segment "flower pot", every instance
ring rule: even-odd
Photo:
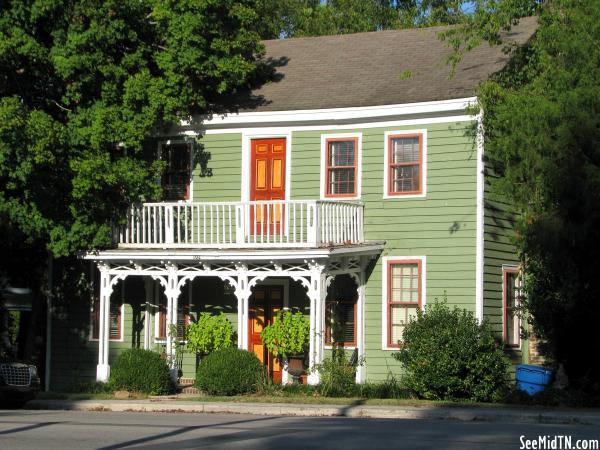
[[[287,358],[287,370],[289,375],[293,377],[295,382],[304,372],[304,356],[292,356]]]

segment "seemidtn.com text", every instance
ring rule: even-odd
[[[599,450],[599,439],[573,439],[572,436],[562,435],[546,435],[538,436],[535,438],[528,438],[523,435],[520,438],[520,449],[533,450]]]

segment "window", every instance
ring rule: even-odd
[[[384,198],[421,197],[425,196],[426,186],[426,157],[426,130],[414,130],[416,131],[390,132],[385,132]]]
[[[185,332],[190,321],[189,306],[189,302],[186,302],[187,295],[181,295],[178,300],[177,323],[177,336],[178,340],[183,341],[185,338]],[[167,335],[167,297],[161,294],[159,297],[158,312],[158,322],[157,320],[158,327],[156,337],[162,340],[166,339]]]
[[[520,332],[521,334],[521,320],[518,314],[518,310],[522,295],[522,280],[517,268],[503,268],[503,320],[504,326],[503,335],[506,345],[510,347],[520,347],[521,341]]]
[[[172,201],[185,200],[190,199],[190,190],[192,157],[192,144],[188,142],[164,143],[161,148],[161,158],[166,161],[167,166],[162,178],[162,184],[165,197],[165,200]]]
[[[325,138],[325,187],[324,191],[325,197],[347,197],[354,198],[358,197],[358,171],[359,149],[359,137],[337,137],[335,138]]]
[[[326,327],[325,331],[326,337],[325,345],[340,344],[346,347],[351,347],[356,345],[356,302],[342,301],[331,300],[326,302]]]
[[[393,348],[399,346],[405,328],[411,318],[416,316],[418,309],[422,307],[423,290],[422,273],[423,259],[411,259],[393,260],[386,261],[386,280],[387,284],[385,297],[387,322],[386,326],[387,332],[387,338],[384,346]]]
[[[122,320],[122,301],[118,302],[111,298],[109,314],[109,340],[114,340],[118,341],[122,339],[122,329],[121,324]],[[94,283],[94,293],[91,314],[92,334],[91,338],[95,340],[99,339],[100,311],[99,288],[99,282]],[[123,285],[121,282],[121,290]]]

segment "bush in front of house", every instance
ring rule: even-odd
[[[344,349],[340,347],[334,346],[331,356],[324,359],[321,364],[318,364],[315,368],[319,373],[320,379],[318,390],[321,395],[329,397],[350,397],[356,395],[357,391],[356,378],[356,368],[357,364],[351,364]]]
[[[254,353],[232,347],[215,351],[203,358],[197,369],[195,386],[211,395],[223,395],[228,396],[240,394],[254,393],[259,389],[264,379],[264,368]]]
[[[125,351],[118,356],[116,360],[111,366],[110,381],[110,386],[115,390],[123,390],[139,392],[155,395],[162,395],[172,393],[174,388],[167,363],[158,353],[148,350],[133,348]]]
[[[401,383],[420,398],[435,400],[466,400],[486,402],[502,401],[507,391],[508,385],[508,361],[489,326],[484,322],[480,324],[470,311],[457,308],[450,309],[445,302],[436,301],[427,307],[425,313],[419,310],[416,319],[410,321],[404,331],[400,350],[393,355],[402,365],[406,372]]]

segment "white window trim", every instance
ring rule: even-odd
[[[502,265],[502,307],[501,311],[502,321],[502,338],[506,346],[505,348],[510,351],[521,350],[522,346],[523,339],[521,337],[522,320],[521,317],[517,317],[518,321],[518,345],[509,345],[506,340],[507,336],[505,335],[506,325],[505,319],[506,317],[506,304],[507,294],[509,294],[505,291],[506,285],[506,281],[505,277],[507,273],[517,273],[517,278],[522,276],[518,266],[514,265]]]
[[[168,145],[181,144],[187,144],[191,146],[190,157],[190,177],[189,194],[189,198],[185,200],[180,200],[177,202],[184,203],[193,203],[194,181],[194,169],[195,169],[193,164],[194,160],[194,152],[195,148],[193,140],[188,139],[169,139],[165,141],[160,141],[158,144],[158,158],[162,160],[163,151],[163,147]],[[159,182],[162,183],[162,180]]]
[[[250,173],[251,163],[251,141],[255,139],[275,139],[280,138],[286,140],[286,169],[285,196],[285,200],[290,200],[291,196],[291,178],[292,156],[292,134],[291,130],[275,130],[266,129],[256,132],[252,132],[242,131],[242,151],[241,174],[241,180],[240,189],[242,202],[246,202],[250,201],[251,179]]]
[[[401,130],[385,131],[384,136],[384,157],[383,180],[383,199],[389,199],[400,200],[418,198],[425,198],[427,194],[427,129],[414,129],[412,130]],[[421,168],[422,178],[421,182],[422,186],[422,192],[419,194],[409,194],[389,195],[388,191],[389,181],[389,144],[390,136],[414,135],[418,134],[422,135],[422,166]]]
[[[358,200],[361,198],[362,178],[362,132],[352,132],[348,133],[321,134],[320,186],[320,199],[333,201],[340,200]],[[326,172],[327,152],[327,140],[330,139],[343,139],[341,138],[357,139],[358,143],[356,151],[356,193],[351,196],[334,196],[330,197],[326,196],[326,184],[327,176]]]
[[[382,258],[382,341],[382,350],[391,350],[398,351],[398,347],[390,347],[388,344],[389,341],[388,336],[388,272],[389,261],[402,261],[419,260],[421,263],[421,298],[422,302],[421,309],[425,310],[427,295],[426,286],[427,277],[426,256],[386,256]]]
[[[109,335],[109,342],[124,342],[125,329],[124,328],[124,318],[125,312],[124,308],[125,302],[125,291],[124,286],[125,280],[122,280],[120,288],[121,295],[120,318],[120,331],[121,331],[119,339],[111,339]],[[89,339],[87,339],[91,342],[98,342],[100,338],[93,338],[93,324],[90,320]],[[90,309],[90,313],[92,313],[93,309]],[[93,303],[91,307],[93,308]]]

